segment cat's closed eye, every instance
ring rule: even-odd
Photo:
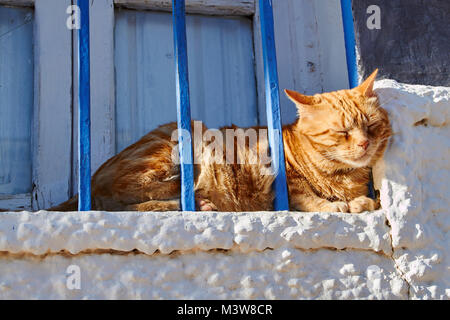
[[[345,137],[346,138],[350,137],[349,136],[349,134],[348,130],[332,130],[335,132],[340,135]]]
[[[380,126],[380,124],[376,122],[376,123],[369,124],[367,127],[367,132],[372,135],[376,133],[378,130]]]

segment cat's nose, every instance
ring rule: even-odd
[[[369,140],[365,140],[361,142],[357,145],[363,148],[365,150],[367,150],[369,146],[370,143]]]

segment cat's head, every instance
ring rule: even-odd
[[[373,91],[373,86],[378,70],[375,70],[363,83],[356,88],[307,96],[291,90],[284,90],[288,97],[296,104],[299,115],[297,126],[299,132],[308,137],[314,149],[319,152],[326,158],[349,168],[356,168],[370,166],[380,157],[384,151],[388,138],[391,134],[390,124],[387,113],[380,105],[377,97]]]

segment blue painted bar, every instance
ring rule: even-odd
[[[272,158],[273,167],[277,172],[274,184],[275,195],[274,210],[289,210],[288,192],[286,182],[285,161],[280,110],[278,77],[274,30],[273,12],[271,0],[259,0],[260,12],[264,67],[266,106],[270,150]]]
[[[351,0],[341,0],[341,7],[343,23],[344,30],[344,34],[346,53],[348,76],[350,88],[358,87],[358,75],[356,57],[356,47],[354,27],[352,8]]]
[[[90,67],[89,24],[89,0],[78,0],[77,3],[80,9],[80,28],[78,32],[78,102],[79,122],[78,127],[79,131],[78,140],[78,156],[79,172],[78,195],[79,193],[78,205],[79,211],[89,211],[91,208],[91,176],[90,123]]]
[[[176,89],[177,111],[178,137],[178,142],[180,159],[181,179],[181,209],[184,211],[195,211],[194,181],[192,146],[191,121],[188,70],[186,30],[185,13],[185,0],[172,0],[173,18],[174,50],[176,75]]]
[[[350,88],[354,88],[359,85],[358,76],[357,64],[356,57],[356,44],[354,27],[354,23],[352,11],[352,5],[351,0],[341,0],[341,7],[344,30],[344,34],[346,53],[348,76]],[[368,186],[369,192],[368,196],[373,199],[375,199],[375,190],[374,190],[372,174]]]

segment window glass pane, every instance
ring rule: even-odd
[[[160,124],[176,121],[176,102],[175,75],[173,51],[172,14],[147,11],[116,10],[116,18],[115,34],[116,106],[116,151],[120,151]],[[192,119],[203,120],[209,128],[215,128],[225,125],[251,126],[258,124],[253,48],[252,21],[248,18],[237,18],[188,15],[186,20],[187,28],[189,71]]]
[[[0,6],[0,194],[17,194],[30,192],[31,188],[31,125],[33,101],[33,10],[28,8],[13,8]]]

